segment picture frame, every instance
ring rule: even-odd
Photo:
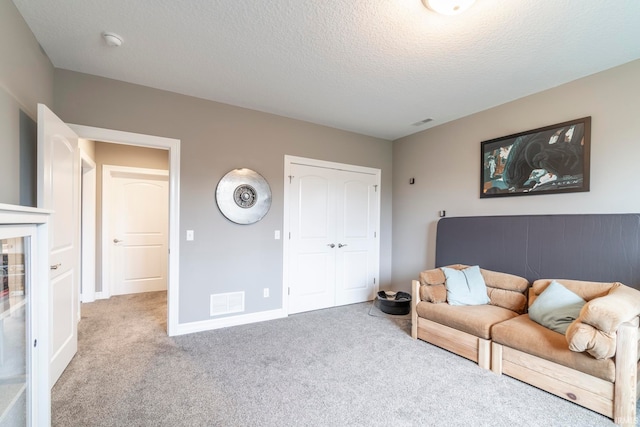
[[[590,150],[591,116],[582,118],[514,134],[481,142],[480,193],[480,198],[487,198],[589,191],[590,177]]]

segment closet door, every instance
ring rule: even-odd
[[[377,224],[378,206],[378,176],[374,174],[293,163],[290,167],[289,200],[289,280],[288,289],[290,314],[300,312],[371,300],[375,295],[378,266]]]
[[[289,291],[289,314],[335,306],[335,253],[336,249],[335,234],[336,217],[334,207],[335,191],[334,170],[292,164],[290,186],[290,257],[289,276],[290,280]]]
[[[377,203],[377,178],[373,175],[345,171],[341,171],[337,174],[336,191],[336,264],[336,300],[335,305],[343,305],[371,300],[375,297],[374,293],[377,265],[376,237]]]

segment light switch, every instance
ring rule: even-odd
[[[280,230],[275,230],[274,234],[274,238],[275,240],[279,240],[280,238]]]
[[[194,239],[194,230],[187,230],[186,233],[186,240],[189,241],[193,241]]]

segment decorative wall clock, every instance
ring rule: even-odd
[[[235,223],[240,224],[251,224],[259,221],[266,215],[270,208],[271,202],[271,191],[268,182],[258,173],[250,169],[244,168],[238,168],[229,172],[219,181],[216,191],[216,199],[219,209],[226,218]]]

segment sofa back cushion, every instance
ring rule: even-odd
[[[487,293],[490,300],[490,304],[514,311],[519,314],[526,312],[527,308],[527,290],[529,287],[529,282],[525,279],[521,277],[505,273],[497,272],[480,268],[480,271],[484,279],[487,289]],[[420,296],[421,300],[436,303],[442,303],[446,302],[446,289],[445,285],[446,277],[440,268],[426,270],[420,273],[419,277],[421,285],[420,288]],[[466,269],[468,265],[458,264],[446,266],[459,270]]]
[[[614,283],[595,282],[576,280],[562,279],[555,279],[557,281],[570,291],[576,294],[586,301],[589,301],[595,298],[601,297],[608,294],[611,289],[614,285]],[[549,286],[554,279],[539,279],[532,284],[528,302],[529,306],[530,307],[538,296]]]

